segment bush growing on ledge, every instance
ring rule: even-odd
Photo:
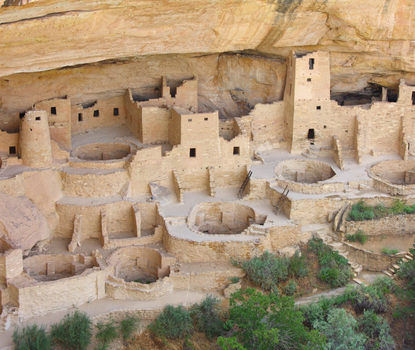
[[[384,248],[383,248],[381,252],[386,255],[394,255],[400,252],[398,251],[400,250],[394,249],[390,249],[386,247]]]
[[[348,260],[344,257],[340,255],[337,251],[333,251],[329,246],[325,245],[321,239],[312,238],[309,244],[309,249],[313,250],[318,257],[319,262],[320,266],[320,270],[318,274],[318,278],[324,282],[328,283],[333,287],[340,287],[346,285],[353,276],[353,274],[348,264]]]
[[[364,201],[360,201],[352,206],[352,210],[351,210],[347,219],[349,221],[359,221],[370,220],[384,217],[392,215],[409,214],[415,213],[415,203],[411,206],[407,205],[400,199],[395,199],[392,207],[385,207],[384,204],[380,204],[373,207],[366,205]]]
[[[112,321],[108,322],[109,323],[98,322],[96,328],[97,326],[98,331],[96,335],[96,339],[102,344],[107,345],[117,338],[119,336],[117,328]]]
[[[216,297],[209,295],[200,303],[193,305],[191,309],[191,315],[195,322],[196,327],[199,331],[204,333],[208,339],[212,339],[223,334],[224,330],[224,323],[220,316],[220,300]]]
[[[356,234],[346,234],[346,240],[347,240],[351,242],[356,242],[356,241],[362,244],[362,245],[366,243],[368,238],[367,235],[364,234],[363,231],[359,230]]]
[[[15,345],[15,350],[47,350],[51,349],[51,341],[49,336],[46,332],[45,326],[38,326],[36,324],[27,326],[20,330],[19,328],[15,328],[12,338]]]
[[[120,331],[122,335],[124,340],[128,340],[132,335],[134,331],[139,327],[140,321],[138,317],[131,315],[130,315],[121,321],[120,327]]]
[[[193,323],[192,319],[188,310],[181,306],[175,307],[171,305],[167,305],[156,319],[150,324],[149,329],[151,332],[162,339],[166,338],[171,340],[182,339],[191,333],[193,329]]]
[[[67,349],[82,350],[86,350],[91,341],[92,335],[92,320],[86,313],[76,310],[74,313],[66,314],[62,321],[57,324],[52,325],[51,336],[53,341],[60,344]]]
[[[267,291],[273,291],[274,293],[278,293],[278,283],[287,279],[289,266],[289,259],[272,254],[266,251],[260,257],[255,257],[248,261],[242,263],[242,267],[246,273],[249,279]]]

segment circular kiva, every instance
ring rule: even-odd
[[[221,202],[203,202],[196,206],[191,212],[188,218],[188,224],[190,229],[199,233],[206,234],[220,234],[224,235],[235,234],[240,234],[250,226],[254,224],[262,225],[266,221],[266,216],[257,214],[251,207],[235,203]]]

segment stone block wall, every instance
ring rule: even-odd
[[[96,100],[96,103],[89,107],[83,108],[81,104],[71,106],[71,126],[72,134],[79,134],[89,129],[116,126],[125,124],[126,112],[124,96],[123,95],[105,99]],[[114,110],[118,108],[118,111]]]

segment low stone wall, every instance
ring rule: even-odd
[[[408,214],[404,215],[396,215],[382,218],[378,219],[361,221],[345,221],[345,234],[352,234],[356,233],[360,230],[364,232],[365,234],[370,236],[383,235],[400,235],[407,234],[415,232],[415,214]]]
[[[114,171],[103,174],[99,174],[85,173],[86,174],[61,171],[62,184],[64,195],[71,197],[102,197],[119,195],[124,186],[127,184],[128,179],[128,175],[127,171],[123,170],[121,171]]]
[[[328,182],[330,183],[310,183],[312,184],[305,183],[301,183],[292,181],[284,180],[278,180],[278,186],[285,189],[288,185],[288,190],[301,193],[308,194],[321,194],[330,193],[343,192],[345,187],[344,183]]]
[[[91,161],[81,160],[77,158],[69,158],[69,166],[78,168],[103,169],[119,169],[124,167],[128,158],[128,156],[126,159],[120,160],[95,161]]]
[[[170,274],[170,279],[174,285],[175,289],[211,291],[215,291],[223,289],[230,283],[230,277],[236,277],[241,278],[245,276],[245,273],[242,269],[230,266],[228,269],[220,269],[222,268],[206,271],[197,271],[196,269],[189,271],[189,269],[182,270],[179,266],[172,266]]]
[[[269,235],[247,241],[245,240],[238,241],[230,240],[206,241],[200,242],[171,235],[165,227],[165,233],[163,237],[163,244],[169,253],[176,255],[179,262],[198,262],[221,261],[229,262],[231,258],[243,260],[250,259],[255,256],[259,255],[264,251],[272,249],[270,241]]]
[[[107,296],[115,299],[124,300],[155,300],[173,292],[174,287],[172,281],[167,277],[150,284],[144,284],[136,282],[126,282],[125,280],[110,275],[106,282],[106,290]]]
[[[348,243],[343,242],[343,244],[349,254],[348,257],[356,261],[363,266],[364,269],[371,271],[381,271],[385,270],[392,264],[397,262],[401,258],[403,258],[406,253],[404,252],[391,256],[372,252],[361,248],[356,247]]]
[[[83,264],[87,268],[91,267],[96,266],[94,258],[90,256],[86,256],[79,254],[74,255],[62,254],[56,255],[40,255],[29,257],[23,260],[23,267],[26,272],[30,275],[45,275],[50,274],[61,273],[72,273],[72,269],[71,265],[74,263],[79,263]],[[50,270],[53,264],[53,269],[52,273]]]
[[[378,163],[368,168],[367,170],[369,177],[373,178],[373,187],[381,191],[393,195],[405,196],[406,195],[415,194],[415,184],[405,183],[406,179],[406,173],[413,170],[415,167],[415,160],[409,160],[405,161],[401,160],[386,160]]]
[[[19,307],[19,320],[21,322],[29,318],[40,316],[63,310],[95,300],[105,297],[105,283],[106,271],[96,268],[85,270],[82,274],[54,281],[42,282],[35,281],[29,277],[17,277],[9,282],[9,294],[11,298]]]

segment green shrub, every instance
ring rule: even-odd
[[[199,304],[195,304],[191,310],[191,315],[195,322],[196,327],[199,331],[204,333],[208,339],[212,339],[223,334],[225,325],[220,316],[220,307],[219,309],[220,300],[216,297],[209,295]]]
[[[394,255],[400,252],[398,251],[400,250],[394,249],[390,249],[386,247],[384,248],[383,248],[381,252],[386,255]]]
[[[124,340],[128,340],[139,326],[140,322],[139,318],[137,316],[129,315],[124,318],[121,322],[120,327],[120,331],[122,335]]]
[[[297,290],[297,283],[295,281],[291,280],[290,280],[284,288],[284,292],[287,296],[291,296],[294,295]]]
[[[98,344],[95,350],[107,350],[109,349],[109,345],[105,343],[101,343],[99,344]]]
[[[365,350],[365,336],[359,333],[356,320],[343,309],[334,308],[328,312],[327,321],[318,321],[314,322],[313,327],[327,336],[327,342],[322,348],[326,350],[349,350],[347,349],[361,350]]]
[[[346,234],[346,239],[351,242],[356,242],[356,241],[362,244],[362,245],[365,244],[368,238],[363,232],[359,230],[357,233],[353,234]]]
[[[411,214],[415,213],[415,204],[414,204],[411,206],[405,205],[404,209],[405,213],[410,214]]]
[[[228,279],[230,280],[232,284],[237,283],[241,280],[240,279],[239,277],[232,277]]]
[[[87,348],[91,341],[92,335],[92,320],[86,313],[76,310],[74,313],[68,314],[57,324],[52,325],[51,336],[54,342],[61,344],[64,348],[78,350],[83,350]]]
[[[178,339],[182,339],[192,332],[193,328],[193,324],[192,319],[188,310],[181,306],[176,307],[169,305],[167,305],[156,319],[150,324],[149,329],[152,333],[161,338],[165,338],[173,340]]]
[[[363,202],[365,201],[359,201],[359,202],[353,205],[348,217],[348,220],[353,221],[359,221],[370,220],[374,219],[375,215],[373,209],[373,207],[368,206]]]
[[[218,343],[222,349],[230,349],[267,350],[271,349],[280,350],[303,349],[320,349],[324,340],[317,331],[312,331],[310,333],[303,323],[304,319],[301,312],[294,308],[294,299],[290,297],[279,297],[272,293],[268,295],[263,294],[251,288],[238,291],[231,296],[230,303],[230,321],[232,321],[234,326],[231,332],[228,333],[226,338],[222,336],[218,338]]]
[[[391,208],[393,214],[401,214],[405,212],[405,204],[399,199],[395,199]]]
[[[353,286],[347,287],[344,293],[346,299],[352,302],[354,307],[356,311],[361,312],[367,310],[371,310],[378,313],[386,312],[388,307],[388,303],[384,293],[380,288],[369,286],[359,285],[361,286]]]
[[[35,324],[24,327],[23,329],[15,328],[12,338],[15,345],[15,350],[47,350],[51,349],[51,341],[49,336],[46,332],[46,326],[38,326]]]
[[[289,274],[295,277],[303,277],[307,275],[309,271],[307,264],[306,258],[305,256],[301,256],[297,251],[289,260],[289,265],[288,270]]]
[[[242,267],[246,273],[249,279],[253,281],[257,285],[261,286],[264,290],[278,292],[278,283],[287,279],[289,264],[289,259],[272,254],[266,251],[260,257],[255,257],[248,261],[242,263]]]
[[[96,335],[96,339],[101,343],[104,344],[108,344],[110,343],[117,338],[118,338],[119,334],[117,328],[111,320],[110,322],[105,323],[101,322],[98,322],[96,328],[97,326],[98,331]]]
[[[359,327],[362,333],[366,335],[367,339],[366,344],[366,349],[391,350],[395,350],[395,345],[394,340],[390,334],[391,332],[390,328],[387,322],[383,317],[377,315],[372,311],[368,310],[363,312],[363,315],[359,318],[358,323]]]
[[[334,287],[338,287],[346,285],[353,276],[353,274],[348,264],[348,260],[343,256],[340,255],[337,251],[333,251],[329,246],[325,245],[321,239],[313,238],[309,243],[309,249],[313,250],[318,257],[319,262],[320,266],[320,270],[318,274],[318,278]]]

